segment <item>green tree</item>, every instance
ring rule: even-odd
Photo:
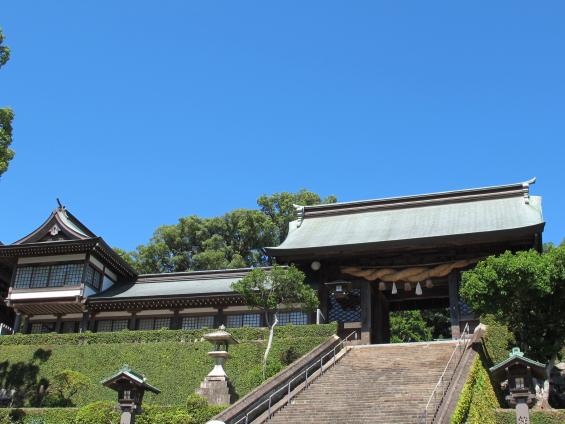
[[[321,204],[335,203],[337,200],[335,196],[331,195],[322,200],[318,194],[304,189],[295,193],[287,192],[276,193],[269,196],[264,194],[258,198],[257,203],[263,213],[268,216],[275,225],[277,229],[277,236],[276,245],[280,244],[287,236],[289,223],[297,218],[297,213],[295,205],[306,206]]]
[[[392,312],[390,315],[390,319],[391,343],[400,343],[409,342],[428,341],[432,340],[432,327],[427,324],[423,317],[421,312],[417,310],[412,310],[410,311],[404,311]]]
[[[271,196],[261,196],[258,201],[261,210],[236,209],[219,217],[205,218],[194,216],[180,218],[177,224],[161,226],[154,233],[148,244],[139,246],[134,252],[119,251],[120,255],[141,273],[174,272],[193,270],[220,269],[270,265],[272,260],[264,254],[263,247],[281,244],[281,228],[285,228],[284,239],[288,223],[297,216],[292,203],[312,204],[320,203],[321,199],[317,194],[303,190],[297,193],[278,193]],[[328,197],[324,202],[335,201],[335,197]]]
[[[12,123],[14,116],[13,111],[9,108],[0,108],[0,176],[7,171],[9,163],[13,158],[15,153],[10,147],[12,140],[12,131],[13,133]],[[10,50],[8,46],[3,45],[4,38],[2,30],[0,28],[0,68],[6,64],[10,57]]]
[[[533,250],[514,253],[508,252],[498,256],[492,256],[478,263],[474,269],[463,273],[460,292],[465,301],[480,315],[491,314],[500,322],[508,326],[514,335],[521,348],[534,358],[545,360],[553,357],[565,343],[565,246],[559,246],[541,254]]]
[[[304,311],[312,311],[317,308],[319,301],[316,293],[311,287],[304,283],[305,276],[300,270],[293,266],[287,268],[276,266],[269,271],[259,268],[253,270],[240,280],[232,283],[232,289],[243,296],[248,307],[257,309],[261,311],[269,328],[269,337],[263,360],[263,375],[265,372],[268,356],[271,348],[275,327],[278,323],[278,315],[280,308],[288,308],[299,303]]]

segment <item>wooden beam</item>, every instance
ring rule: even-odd
[[[452,338],[457,340],[460,336],[460,321],[459,298],[458,291],[459,275],[459,271],[452,271],[448,277],[449,301],[449,305],[451,325]]]

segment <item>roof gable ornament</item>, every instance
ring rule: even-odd
[[[522,186],[523,195],[525,204],[529,204],[530,203],[529,186],[535,183],[536,181],[536,177],[533,178],[523,183]]]
[[[302,225],[305,215],[305,210],[304,206],[293,204],[295,205],[293,205],[297,214],[297,228],[298,228]]]
[[[57,224],[54,224],[49,231],[49,232],[51,235],[52,236],[56,236],[61,230]]]

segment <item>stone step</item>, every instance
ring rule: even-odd
[[[370,422],[415,424],[455,348],[454,343],[409,344],[366,346],[353,347],[340,361],[293,398],[290,404],[278,411],[269,422],[274,424],[333,423],[365,423]]]

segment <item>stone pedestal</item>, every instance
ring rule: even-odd
[[[516,423],[519,424],[530,424],[529,412],[529,408],[527,404],[525,403],[518,403],[515,408],[516,414]]]
[[[207,354],[215,360],[215,365],[211,372],[204,379],[196,393],[206,398],[210,404],[219,405],[229,405],[231,402],[232,394],[230,389],[229,380],[223,367],[224,364],[229,355],[227,351],[212,351]]]

